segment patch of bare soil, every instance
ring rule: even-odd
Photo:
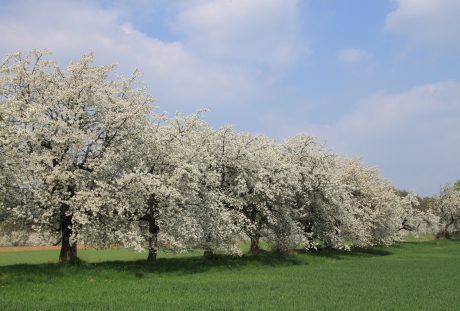
[[[25,246],[5,247],[0,247],[0,253],[5,252],[12,252],[31,251],[52,250],[59,250],[61,245],[55,246],[47,245],[49,246]],[[86,249],[93,248],[95,247],[80,245],[77,247],[80,249]],[[114,247],[118,248],[121,246],[115,246]]]
[[[0,247],[0,253],[3,252],[10,252],[29,251],[50,250],[59,250],[60,248],[60,246],[17,246],[13,247]]]

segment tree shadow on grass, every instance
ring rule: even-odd
[[[319,248],[318,250],[314,251],[307,252],[302,249],[297,250],[298,253],[310,255],[314,257],[327,258],[339,260],[343,260],[348,258],[352,258],[375,257],[388,256],[393,254],[393,252],[376,247],[366,248],[362,248],[356,247],[349,250],[351,251],[333,249],[329,248]]]
[[[248,267],[308,265],[310,257],[329,258],[339,260],[351,258],[385,256],[392,255],[391,251],[377,247],[371,248],[354,248],[350,251],[338,250],[323,248],[307,253],[302,249],[296,249],[289,255],[284,255],[274,252],[263,251],[257,255],[245,255],[241,256],[219,255],[206,259],[201,256],[186,256],[170,258],[159,258],[155,264],[149,264],[144,260],[120,260],[91,263],[80,260],[78,265],[63,265],[55,263],[41,264],[21,264],[5,266],[0,266],[0,283],[15,279],[18,280],[39,282],[61,278],[69,275],[91,273],[97,273],[102,271],[123,272],[140,277],[150,274],[165,274],[169,273],[186,274],[202,273],[211,270],[232,270],[243,269]]]
[[[433,241],[408,241],[398,242],[392,245],[391,247],[395,249],[403,249],[408,247],[424,245],[431,245],[435,244],[435,240],[431,240]]]
[[[158,273],[156,274],[170,273],[187,274],[200,273],[215,269],[218,270],[231,270],[242,269],[246,267],[265,266],[285,266],[307,264],[296,256],[284,256],[272,253],[263,253],[255,256],[244,255],[240,257],[225,255],[217,255],[211,258],[204,258],[201,256],[174,258],[159,258],[155,264],[148,264],[145,260],[127,261],[108,261],[92,264],[86,264],[92,266],[98,269],[109,269],[119,271],[123,271],[134,272],[143,271],[147,273]]]
[[[244,255],[240,257],[225,255],[217,255],[207,260],[201,256],[187,256],[171,258],[159,258],[155,264],[148,264],[146,260],[116,261],[107,261],[95,263],[90,263],[82,261],[76,265],[63,265],[55,263],[41,264],[20,264],[0,267],[0,284],[18,284],[26,282],[43,283],[55,282],[65,278],[91,277],[104,274],[108,277],[135,278],[153,277],[168,274],[195,274],[210,271],[223,271],[240,270],[248,268],[290,266],[308,265],[310,257],[319,257],[340,260],[351,258],[383,256],[392,255],[390,251],[379,248],[355,248],[350,251],[346,251],[327,249],[320,249],[314,252],[307,253],[303,250],[297,250],[289,255],[282,255],[278,253],[266,252],[256,255]]]
[[[144,260],[125,260],[90,263],[82,261],[77,265],[61,265],[56,263],[40,264],[21,264],[5,266],[0,266],[0,284],[16,282],[51,282],[68,276],[96,274],[106,272],[116,272],[123,276],[143,278],[143,277],[174,273],[179,274],[187,274],[202,273],[213,270],[225,271],[259,267],[294,266],[309,264],[309,258],[325,258],[337,260],[389,256],[395,254],[392,250],[414,245],[438,243],[434,241],[408,242],[397,243],[390,248],[376,247],[364,248],[354,248],[350,251],[322,248],[307,253],[302,249],[296,249],[289,255],[282,255],[277,253],[264,251],[257,255],[244,255],[240,257],[225,255],[217,255],[207,260],[201,256],[181,256],[170,258],[159,258],[155,264],[149,264]],[[458,243],[457,239],[443,241]]]
[[[188,274],[201,273],[213,270],[220,271],[225,271],[264,266],[266,267],[302,265],[306,265],[308,263],[297,256],[291,255],[283,256],[279,254],[266,252],[255,256],[245,255],[240,257],[224,255],[217,255],[210,259],[206,259],[201,256],[197,256],[170,258],[159,258],[155,264],[149,264],[144,260],[120,261],[107,261],[95,263],[89,263],[82,261],[76,265],[63,265],[55,263],[41,264],[20,264],[0,267],[0,284],[8,284],[24,282],[46,283],[56,281],[62,278],[78,275],[90,276],[108,272],[115,272],[119,273],[130,278],[134,277],[141,278],[148,276],[152,276],[166,274]]]

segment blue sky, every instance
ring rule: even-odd
[[[203,107],[211,109],[205,118],[213,125],[234,124],[238,130],[267,135],[280,140],[288,136],[304,133],[315,135],[332,149],[344,155],[362,157],[364,162],[379,167],[383,175],[398,187],[426,195],[437,194],[441,185],[460,179],[460,36],[456,33],[460,26],[460,0],[246,0],[58,1],[0,1],[0,54],[29,50],[33,48],[48,48],[62,65],[93,50],[99,63],[119,63],[118,72],[126,74],[139,67],[161,111],[189,113]]]

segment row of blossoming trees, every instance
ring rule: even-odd
[[[400,197],[374,168],[367,167],[355,159],[344,159],[326,149],[310,136],[297,136],[278,143],[267,137],[235,132],[230,126],[214,130],[202,120],[199,113],[188,116],[177,115],[173,118],[151,112],[153,100],[134,73],[133,77],[111,79],[113,66],[94,66],[91,54],[63,69],[46,59],[46,51],[32,51],[29,55],[13,54],[6,57],[0,68],[0,215],[4,227],[13,230],[32,230],[53,237],[61,244],[60,262],[73,262],[77,261],[77,244],[101,246],[120,245],[148,249],[148,260],[154,263],[160,245],[171,249],[203,248],[206,257],[216,253],[239,253],[238,242],[250,240],[250,253],[258,253],[260,239],[264,239],[280,252],[286,252],[301,242],[308,251],[319,246],[348,250],[350,246],[389,245],[399,239],[403,231],[413,229],[424,215],[414,208],[417,203],[413,195]]]

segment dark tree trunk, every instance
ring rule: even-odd
[[[250,248],[249,253],[252,255],[256,255],[260,253],[259,243],[260,235],[260,230],[259,230],[261,226],[260,221],[260,216],[259,218],[259,222],[257,221],[258,215],[257,210],[255,206],[249,205],[248,207],[248,211],[246,215],[254,226],[258,229],[254,230],[250,230],[253,231],[249,234],[250,240]]]
[[[451,216],[450,220],[444,227],[441,231],[436,234],[436,239],[450,239],[451,237],[449,230],[449,227],[454,224],[455,221],[453,217]]]
[[[204,258],[208,259],[214,257],[214,254],[212,250],[206,249],[205,248],[203,255]]]
[[[76,264],[78,260],[77,259],[77,245],[76,241],[71,245],[70,239],[72,232],[71,226],[72,224],[72,220],[71,216],[64,216],[61,225],[61,248],[59,258],[59,263],[64,264]]]
[[[259,242],[259,236],[257,235],[255,236],[250,237],[250,249],[249,251],[251,255],[256,255],[260,253]]]
[[[158,247],[158,240],[159,226],[156,224],[155,219],[150,218],[149,223],[149,229],[148,250],[148,256],[147,261],[150,265],[155,263],[157,259]]]
[[[437,239],[450,239],[451,237],[449,231],[445,230],[442,230],[438,232],[435,237]]]
[[[155,263],[157,259],[158,247],[158,236],[160,229],[157,223],[156,218],[159,203],[155,195],[156,194],[151,193],[147,201],[147,211],[145,215],[140,219],[147,222],[148,224],[149,235],[147,240],[148,242],[148,252],[147,263],[151,264]]]
[[[312,250],[316,250],[315,247],[315,236],[313,233],[313,222],[309,220],[305,222],[304,227],[305,247],[305,249],[307,252]]]

